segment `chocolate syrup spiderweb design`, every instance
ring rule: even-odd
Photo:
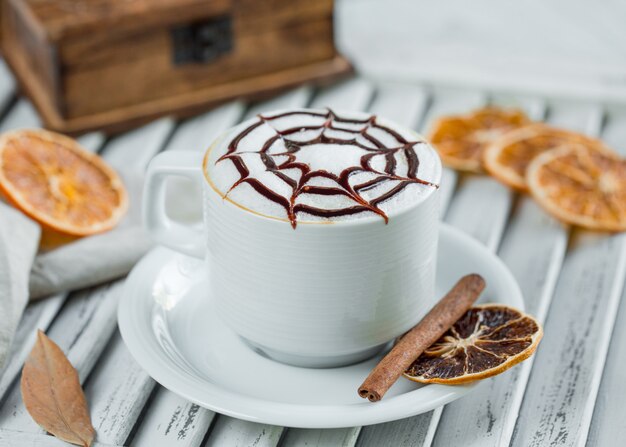
[[[417,175],[419,160],[415,147],[425,141],[409,141],[398,132],[378,123],[375,115],[362,119],[351,119],[339,116],[331,110],[324,111],[302,110],[286,112],[270,116],[258,115],[258,120],[239,133],[229,144],[226,153],[216,160],[215,164],[230,160],[238,172],[239,178],[227,191],[226,196],[241,184],[246,183],[262,196],[284,208],[292,227],[296,229],[298,213],[327,218],[370,212],[377,214],[387,223],[389,218],[379,205],[397,195],[409,185],[416,184],[437,188],[436,184],[420,179]],[[339,175],[323,169],[312,169],[310,164],[298,159],[298,155],[313,145],[351,146],[365,152],[360,157],[359,164],[345,168]],[[243,155],[258,154],[266,170],[288,185],[292,191],[289,196],[282,195],[251,175]],[[351,199],[352,206],[328,209],[297,202],[298,197],[303,194],[330,196],[344,196]],[[240,146],[245,137],[264,124],[273,130],[273,136],[252,148]],[[282,118],[298,116],[320,119],[321,124],[306,124],[278,130],[273,124]],[[383,185],[386,181],[397,183],[380,196],[367,200],[361,193]],[[373,175],[367,180],[354,185],[350,185],[350,178],[357,173],[368,173]],[[406,159],[406,174],[400,175],[397,171],[397,155],[403,155]],[[309,185],[310,180],[320,177],[330,180],[334,186]],[[375,169],[372,165],[372,159],[384,156],[384,169]],[[300,179],[287,175],[286,170],[300,170]],[[272,154],[270,150],[276,142],[282,143],[282,150]],[[305,134],[314,134],[310,139],[299,139]],[[382,140],[392,139],[393,145],[383,144]]]

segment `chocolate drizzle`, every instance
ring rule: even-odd
[[[297,224],[297,216],[300,212],[327,218],[350,215],[366,212],[376,213],[388,223],[388,216],[377,206],[398,194],[410,184],[420,184],[435,188],[439,186],[416,177],[419,167],[419,159],[415,150],[416,145],[426,143],[422,141],[408,141],[396,131],[377,122],[377,116],[372,116],[365,119],[350,119],[338,116],[328,108],[325,113],[309,110],[291,111],[271,116],[258,115],[259,120],[240,132],[230,143],[226,153],[217,160],[216,164],[228,159],[232,162],[239,174],[239,179],[231,186],[226,195],[242,183],[247,183],[262,196],[284,208],[294,229]],[[297,154],[302,149],[315,144],[349,145],[367,151],[361,156],[359,165],[346,168],[338,175],[325,170],[312,170],[308,164],[298,161]],[[257,179],[250,176],[250,172],[241,156],[243,151],[238,150],[241,141],[258,127],[266,124],[274,130],[275,135],[265,141],[262,147],[244,153],[257,152],[267,171],[271,172],[290,187],[292,192],[290,197],[286,197],[273,190]],[[353,200],[356,205],[335,209],[325,209],[295,202],[299,195],[303,193],[321,195],[343,195]],[[274,129],[271,122],[292,115],[302,115],[323,118],[324,124],[312,126],[298,126],[282,130]],[[377,198],[368,201],[359,193],[374,188],[388,181],[398,181],[395,186]],[[399,145],[389,148],[369,132],[375,129],[394,138]],[[349,182],[350,177],[354,174],[364,172],[375,174],[374,178],[353,186]],[[404,177],[396,174],[397,161],[395,156],[401,152],[407,160],[407,173]],[[295,141],[289,137],[297,133],[320,130],[316,137],[307,141]],[[337,186],[320,186],[306,185],[310,180],[317,177],[333,180]],[[382,155],[386,158],[383,172],[372,168],[371,163],[373,158]],[[269,151],[273,144],[279,140],[283,142],[286,150],[280,153],[270,154]],[[326,130],[337,131],[353,135],[351,139],[343,139],[326,135]],[[288,169],[298,169],[302,174],[299,180],[293,179],[283,171]],[[371,147],[358,140],[359,136],[368,141]],[[285,162],[277,163],[276,157],[286,158]]]

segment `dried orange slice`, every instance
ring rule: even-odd
[[[543,153],[534,159],[527,169],[526,178],[531,193],[540,205],[563,222],[594,230],[615,231],[626,231],[626,161],[608,152],[589,150],[575,146],[557,149]]]
[[[7,200],[24,213],[41,224],[44,230],[50,230],[59,236],[78,237],[105,231],[115,226],[124,214],[128,205],[127,193],[119,176],[100,157],[85,150],[74,140],[68,137],[44,130],[18,130],[3,134],[0,138],[0,192]]]
[[[507,131],[526,125],[530,122],[524,113],[518,110],[509,110],[493,107],[486,107],[465,115],[443,117],[435,121],[428,134],[428,139],[438,151],[444,163],[450,167],[458,170],[472,172],[482,172],[482,153],[487,146]]]
[[[506,133],[491,143],[485,150],[483,156],[483,164],[487,172],[500,181],[509,186],[521,191],[527,191],[527,186],[525,178],[526,169],[531,161],[538,155],[545,151],[567,146],[580,145],[592,150],[611,152],[601,141],[578,133],[551,127],[539,123],[526,126]]]
[[[526,359],[533,354],[543,334],[541,326],[534,318],[520,311],[503,305],[491,304],[471,308],[436,342],[417,358],[404,374],[408,379],[422,383],[463,384],[497,375]]]

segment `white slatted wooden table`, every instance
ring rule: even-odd
[[[470,446],[622,445],[626,436],[626,422],[622,405],[626,398],[626,385],[623,370],[626,365],[626,304],[620,307],[626,270],[626,236],[597,234],[567,229],[541,211],[529,198],[515,194],[488,177],[461,175],[446,169],[442,191],[442,219],[473,236],[497,253],[515,274],[524,293],[527,309],[545,323],[545,337],[534,359],[494,379],[487,380],[465,398],[426,414],[380,425],[329,430],[305,430],[252,423],[217,414],[190,403],[156,384],[135,362],[123,344],[116,326],[116,310],[123,279],[82,291],[60,294],[29,306],[21,322],[10,359],[0,377],[0,446],[62,446],[61,442],[44,433],[26,414],[19,391],[19,373],[39,328],[46,331],[70,357],[84,385],[100,446],[377,446]],[[108,160],[124,177],[134,205],[124,224],[139,222],[142,175],[150,158],[162,150],[204,150],[219,132],[265,109],[306,106],[367,110],[388,117],[412,128],[423,129],[439,114],[463,112],[488,103],[519,106],[534,118],[601,137],[626,156],[626,110],[606,109],[597,103],[555,102],[536,97],[495,95],[488,91],[445,90],[427,88],[416,83],[391,84],[355,79],[321,90],[301,88],[260,104],[231,103],[185,122],[162,119],[112,139],[94,133],[81,138],[82,143]],[[16,95],[14,84],[4,65],[0,65],[0,130],[40,125],[30,104]]]

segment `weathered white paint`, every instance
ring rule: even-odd
[[[369,108],[370,112],[396,122],[406,127],[419,131],[423,122],[426,118],[426,112],[429,106],[430,93],[424,86],[408,84],[386,83],[376,84],[376,93],[373,101]]]
[[[626,386],[624,379],[624,365],[626,365],[626,288],[620,300],[620,306],[616,321],[598,395],[596,399],[592,421],[587,442],[587,446],[608,446],[626,439],[626,424],[624,420],[624,402],[626,402]]]
[[[613,239],[605,236],[577,233],[574,238],[564,264],[546,324],[543,344],[538,352],[513,437],[513,446],[537,446],[549,443],[577,445],[584,445],[591,417],[624,277],[625,254],[623,235]]]
[[[592,446],[600,446],[611,445],[626,439],[626,424],[624,420],[624,402],[626,402],[626,383],[624,379],[624,367],[626,363],[626,287],[622,293],[621,302],[614,327],[608,354],[595,404],[587,445]],[[626,156],[626,127],[622,123],[626,123],[626,115],[622,112],[617,112],[608,122],[604,135],[609,144],[614,144],[623,156]]]
[[[210,447],[233,446],[242,447],[246,446],[255,447],[273,447],[277,446],[283,432],[283,427],[274,426],[265,424],[259,424],[231,418],[219,417],[216,422],[204,447]]]
[[[491,250],[495,250],[498,245],[506,224],[513,198],[513,194],[509,189],[490,177],[482,176],[465,175],[458,184],[458,188],[446,215],[446,220],[483,243]]]
[[[378,425],[363,427],[356,445],[359,447],[376,447],[384,445],[391,445],[400,447],[427,446],[431,443],[441,415],[443,407],[424,414],[413,417]]]
[[[282,447],[292,447],[296,446],[303,447],[323,446],[346,447],[350,447],[354,446],[358,438],[362,427],[350,427],[352,428],[329,429],[325,430],[313,429],[287,429],[280,445]]]
[[[160,386],[149,405],[149,410],[143,419],[130,444],[134,447],[200,447],[206,433],[216,414],[195,404],[193,404]]]
[[[134,360],[126,348],[118,332],[115,332],[113,338],[100,358],[97,367],[93,369],[85,386],[85,394],[90,406],[92,422],[98,434],[98,439],[108,444],[124,444],[152,391],[155,383]]]

